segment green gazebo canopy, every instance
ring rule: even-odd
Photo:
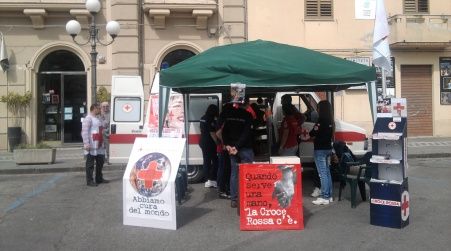
[[[160,87],[171,88],[175,91],[182,93],[203,93],[221,91],[230,91],[230,83],[241,83],[246,84],[246,93],[270,92],[275,91],[337,91],[345,89],[351,86],[357,86],[376,79],[375,68],[366,66],[340,58],[304,48],[267,41],[258,40],[249,42],[214,47],[169,68],[161,71],[160,80]]]

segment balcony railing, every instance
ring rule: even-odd
[[[417,15],[395,15],[389,18],[390,34],[389,40],[392,48],[443,48],[451,46],[451,15],[424,15],[421,14]]]

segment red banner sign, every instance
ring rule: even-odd
[[[239,168],[239,184],[240,206],[240,230],[300,230],[304,228],[302,201],[302,181],[301,168],[299,164],[242,164]]]

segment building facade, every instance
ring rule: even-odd
[[[0,0],[0,28],[5,42],[10,66],[8,71],[0,73],[0,96],[12,92],[23,94],[27,91],[31,91],[33,98],[26,112],[16,115],[9,113],[5,103],[0,103],[0,150],[9,149],[7,127],[18,126],[22,127],[22,142],[34,144],[43,141],[57,146],[80,143],[81,117],[87,113],[91,102],[91,48],[89,43],[83,47],[75,44],[65,30],[66,23],[74,18],[82,25],[82,32],[75,38],[80,44],[88,41],[88,30],[92,15],[85,9],[85,0],[32,0],[22,1]],[[101,0],[101,10],[96,15],[96,22],[99,28],[99,35],[101,43],[107,43],[111,41],[105,30],[105,24],[110,20],[116,20],[121,24],[121,31],[113,44],[106,46],[97,43],[97,88],[104,87],[110,91],[112,75],[142,75],[145,93],[148,93],[155,72],[212,47],[223,44],[242,42],[246,40],[246,9],[244,0]]]
[[[111,41],[104,28],[108,20],[117,20],[121,26],[121,31],[113,44],[106,46],[97,43],[97,86],[110,90],[112,75],[141,75],[146,93],[148,93],[155,72],[214,46],[251,40],[262,39],[301,46],[367,64],[371,62],[373,20],[371,16],[374,9],[375,0],[307,0],[303,1],[247,0],[101,0],[101,10],[95,16],[99,29],[99,36],[102,43]],[[82,31],[75,39],[81,43],[88,42],[88,30],[92,15],[85,9],[85,0],[30,0],[22,1],[0,0],[0,26],[9,60],[9,70],[0,73],[0,96],[11,92],[24,93],[30,90],[33,98],[26,112],[16,116],[8,112],[5,103],[0,103],[0,150],[9,149],[7,127],[19,125],[22,129],[22,142],[34,144],[43,141],[58,145],[80,143],[80,118],[88,112],[91,98],[92,75],[90,45],[78,46],[65,31],[65,24],[73,18],[82,24]],[[446,81],[451,81],[446,72],[451,66],[451,2],[439,0],[397,0],[385,1],[391,33],[389,37],[394,69],[394,78],[389,79],[388,91],[398,97],[408,97],[410,136],[451,136],[451,84],[447,85]],[[337,94],[335,98],[336,117],[361,126],[371,133],[372,125],[366,89],[352,89]]]
[[[408,136],[451,136],[451,86],[448,87],[451,64],[451,1],[431,0],[384,0],[390,29],[389,41],[395,77],[387,79],[387,93],[397,97],[407,98],[409,119]],[[266,39],[312,49],[365,64],[371,64],[372,56],[372,38],[376,0],[306,0],[302,1],[292,0],[281,1],[271,0],[262,1],[256,0],[248,0],[248,17],[249,21],[248,40]],[[345,121],[361,126],[371,133],[372,129],[372,121],[366,88],[361,89],[350,89],[336,94],[335,103],[335,116]]]

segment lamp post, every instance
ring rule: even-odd
[[[97,43],[106,46],[112,44],[117,36],[120,30],[120,26],[118,22],[114,21],[109,21],[106,26],[106,32],[112,37],[112,41],[106,43],[102,43],[99,38],[99,29],[96,24],[96,14],[101,10],[101,4],[99,0],[87,0],[85,4],[86,8],[90,13],[92,15],[91,22],[89,29],[89,40],[85,43],[80,43],[75,40],[75,37],[79,34],[81,30],[81,26],[79,22],[75,20],[71,20],[67,22],[66,27],[67,33],[71,35],[74,42],[77,44],[82,46],[90,43],[91,47],[91,53],[90,51],[91,59],[91,96],[92,104],[96,103],[96,92],[97,80],[96,76],[97,72],[97,53],[96,49]]]

